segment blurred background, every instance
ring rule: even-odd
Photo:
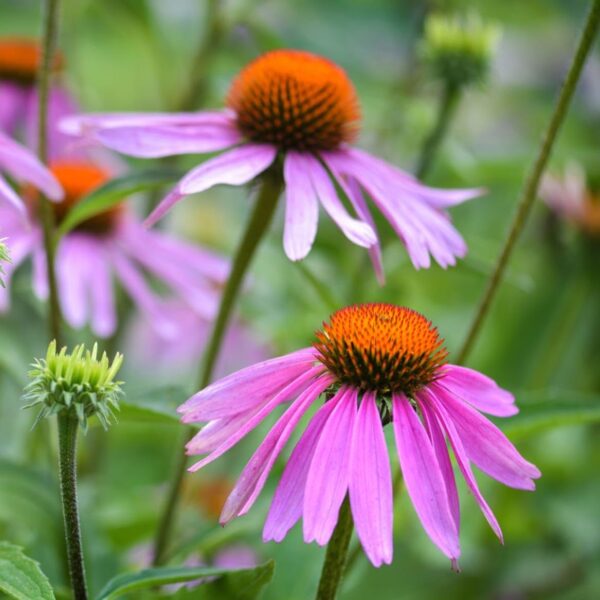
[[[527,166],[531,164],[585,16],[588,2],[551,0],[420,1],[416,0],[265,0],[64,0],[59,45],[66,60],[62,82],[85,111],[163,111],[221,107],[231,79],[243,65],[263,51],[278,47],[301,48],[330,57],[348,71],[360,97],[364,119],[359,144],[407,170],[414,170],[423,143],[435,123],[443,85],[425,65],[421,48],[424,21],[428,13],[456,14],[475,13],[502,32],[485,83],[464,90],[426,183],[442,187],[486,187],[487,195],[451,210],[453,220],[469,244],[469,255],[454,268],[415,271],[386,222],[377,222],[384,243],[385,288],[378,285],[363,250],[347,242],[331,221],[322,217],[315,248],[301,265],[289,263],[282,250],[282,210],[260,251],[238,311],[252,342],[228,345],[220,372],[243,366],[256,351],[270,357],[310,344],[313,333],[336,307],[363,301],[383,301],[410,306],[431,318],[445,338],[452,357],[462,342],[512,216]],[[534,210],[469,363],[515,393],[522,414],[499,425],[543,474],[535,493],[520,492],[479,477],[482,490],[504,529],[505,545],[501,547],[463,486],[462,574],[451,573],[448,562],[427,539],[406,496],[401,493],[396,504],[394,563],[376,570],[360,555],[344,585],[342,599],[486,598],[516,600],[533,598],[590,599],[600,597],[600,440],[597,423],[600,419],[600,231],[576,219],[566,218],[539,201]],[[80,446],[83,533],[91,589],[96,591],[114,574],[143,566],[183,431],[172,409],[193,391],[198,353],[174,366],[143,353],[125,299],[121,328],[104,346],[127,352],[123,378],[129,405],[107,434],[93,426]],[[0,538],[23,545],[59,589],[67,585],[55,468],[55,436],[49,421],[30,433],[33,415],[22,411],[19,399],[32,357],[43,355],[47,342],[44,307],[31,294],[30,264],[22,266],[13,281],[12,309],[0,318]],[[304,544],[297,526],[282,544],[261,544],[260,531],[277,478],[276,472],[251,513],[222,530],[216,524],[221,502],[265,431],[264,425],[223,459],[187,478],[185,500],[174,540],[173,565],[197,554],[209,562],[220,549],[240,544],[253,550],[259,561],[274,557],[277,570],[263,598],[301,600],[313,595],[324,555],[321,547]],[[550,170],[559,177],[568,163],[579,163],[587,174],[592,202],[600,179],[600,53],[595,45],[554,152]],[[161,226],[230,257],[248,214],[248,190],[220,187],[180,203]],[[41,1],[1,0],[0,36],[38,36],[41,29]],[[68,343],[93,340],[90,331],[70,331]],[[196,165],[198,157],[181,157],[175,162],[178,169]],[[148,198],[130,199],[143,215]],[[158,164],[125,159],[133,167]]]

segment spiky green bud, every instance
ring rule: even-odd
[[[0,239],[0,240],[0,286],[5,287],[4,280],[3,282],[2,276],[4,272],[1,262],[9,262],[11,261],[7,246],[5,244],[5,238]]]
[[[483,23],[477,15],[472,14],[463,17],[434,14],[429,16],[425,24],[425,31],[421,49],[423,58],[435,77],[454,87],[461,87],[484,83],[488,76],[492,57],[500,37],[500,29],[494,25]]]
[[[49,346],[45,359],[36,359],[29,374],[31,381],[25,389],[24,400],[29,403],[23,408],[38,406],[41,408],[34,425],[41,419],[62,412],[70,412],[77,418],[82,429],[87,432],[88,418],[95,415],[106,430],[114,419],[114,412],[119,409],[119,400],[123,395],[121,387],[123,382],[115,381],[115,377],[123,361],[123,355],[117,352],[111,364],[105,352],[98,359],[98,345],[94,344],[92,351],[86,350],[83,344],[76,346],[69,355],[65,346],[57,353],[56,342],[52,341]]]

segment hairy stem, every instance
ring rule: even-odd
[[[231,271],[222,295],[219,310],[204,356],[199,376],[198,388],[202,389],[210,383],[228,325],[246,273],[260,242],[268,228],[273,216],[282,187],[281,173],[272,169],[262,176],[262,186],[251,217],[234,257]],[[185,432],[185,436],[178,455],[178,460],[171,483],[165,507],[157,532],[154,549],[154,565],[161,565],[164,560],[176,514],[183,480],[186,472],[185,468],[187,463],[184,447],[194,432],[193,428]]]
[[[600,0],[593,0],[573,58],[544,135],[535,160],[524,182],[517,208],[503,245],[464,342],[458,354],[457,362],[461,364],[466,361],[481,330],[482,326],[505,274],[506,268],[525,225],[537,194],[538,187],[558,133],[566,115],[580,76],[600,23]]]

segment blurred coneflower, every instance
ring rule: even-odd
[[[370,561],[376,566],[392,561],[393,539],[392,479],[383,426],[392,423],[403,478],[417,515],[430,538],[455,565],[459,557],[459,497],[447,445],[448,441],[463,477],[496,535],[503,540],[499,524],[480,492],[470,463],[507,486],[531,491],[540,472],[534,465],[524,460],[504,434],[478,411],[505,418],[517,412],[513,396],[477,371],[446,363],[447,353],[438,332],[426,318],[411,309],[386,304],[365,304],[340,309],[317,331],[314,346],[246,368],[212,384],[189,399],[179,410],[185,423],[207,423],[187,446],[188,454],[209,454],[190,469],[200,469],[234,446],[280,405],[290,404],[248,462],[221,513],[222,524],[249,511],[259,495],[276,460],[297,425],[319,398],[324,398],[290,456],[274,496],[264,529],[264,540],[280,541],[302,516],[305,541],[326,544],[332,536],[342,503],[347,494],[359,539]]]
[[[383,280],[380,247],[365,193],[389,222],[404,244],[415,267],[430,267],[430,255],[443,267],[451,265],[467,251],[464,240],[452,225],[447,212],[448,208],[482,194],[480,189],[443,190],[426,187],[413,177],[380,159],[350,145],[358,137],[360,114],[359,102],[354,87],[344,71],[331,61],[308,52],[296,50],[275,50],[259,57],[247,65],[234,80],[227,96],[227,108],[221,111],[178,114],[95,114],[72,117],[62,122],[63,132],[94,140],[110,148],[129,155],[148,158],[190,153],[202,153],[229,150],[195,168],[185,176],[148,218],[153,224],[184,196],[204,191],[217,184],[241,185],[249,182],[282,160],[286,202],[283,248],[290,260],[300,260],[308,254],[316,237],[320,204],[352,243],[368,248],[378,277]],[[340,199],[340,195],[346,198],[357,216],[352,216]]]

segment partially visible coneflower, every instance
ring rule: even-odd
[[[184,196],[204,191],[217,184],[241,185],[249,182],[273,166],[279,156],[283,165],[286,203],[283,249],[291,260],[300,260],[310,252],[317,230],[320,204],[351,242],[369,249],[378,277],[383,278],[379,245],[367,198],[380,210],[404,244],[416,269],[430,266],[430,255],[444,268],[466,253],[466,245],[450,220],[446,209],[482,194],[480,189],[444,190],[426,187],[409,174],[351,145],[359,134],[360,108],[355,89],[343,69],[325,58],[301,50],[275,50],[259,57],[247,65],[234,80],[227,96],[227,109],[222,111],[176,114],[101,114],[72,117],[62,122],[64,132],[82,136],[128,155],[148,158],[179,154],[212,152],[231,149],[197,167],[187,174],[148,219],[153,224]],[[355,216],[350,213],[342,199],[353,209]]]
[[[393,429],[404,483],[420,521],[430,538],[455,565],[460,555],[458,493],[447,444],[453,452],[460,471],[495,534],[502,540],[501,528],[479,490],[471,465],[510,487],[532,491],[540,471],[520,455],[504,434],[479,411],[505,418],[518,412],[512,395],[482,373],[448,363],[443,341],[429,320],[411,309],[385,304],[363,304],[338,310],[316,335],[314,346],[249,367],[218,381],[191,397],[179,410],[185,423],[207,423],[188,445],[188,454],[209,454],[190,469],[198,470],[229,450],[280,406],[289,404],[244,469],[221,514],[222,524],[249,511],[260,493],[273,466],[300,420],[316,403],[317,409],[289,458],[271,504],[263,535],[265,540],[280,541],[301,517],[305,542],[329,543],[344,498],[348,495],[354,523],[363,549],[375,567],[392,561],[393,504],[390,465],[383,427],[390,422]]]

